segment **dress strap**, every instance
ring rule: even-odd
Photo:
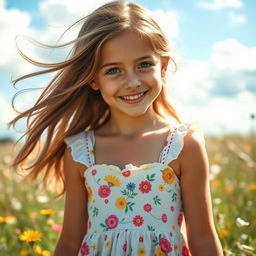
[[[188,123],[176,124],[174,127],[173,131],[168,135],[167,139],[166,144],[160,156],[160,158],[159,162],[163,164],[168,164],[172,161],[178,158],[179,155],[183,148],[184,144],[184,137],[188,134],[190,130],[193,130],[199,132],[203,137],[203,133],[202,130],[197,122],[192,122],[194,123]]]
[[[79,162],[83,164],[88,167],[93,165],[94,163],[94,149],[93,151],[94,140],[93,131],[85,131],[87,132],[82,132],[66,138],[65,141],[66,145],[71,148],[71,154],[74,161]]]

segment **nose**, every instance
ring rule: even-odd
[[[135,89],[141,85],[140,79],[139,78],[137,74],[135,73],[137,72],[132,71],[127,74],[127,78],[125,84],[125,88],[128,89]]]

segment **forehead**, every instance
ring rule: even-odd
[[[101,51],[101,58],[102,62],[109,61],[118,61],[134,59],[144,56],[151,55],[155,55],[153,49],[149,40],[144,37],[143,37],[137,33],[130,31],[126,31],[121,33],[106,41],[103,45]]]

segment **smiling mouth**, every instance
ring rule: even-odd
[[[136,94],[124,96],[119,96],[120,99],[125,102],[128,103],[132,104],[137,103],[143,100],[143,99],[148,91],[144,91],[146,92],[141,92]]]

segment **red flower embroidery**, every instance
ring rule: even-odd
[[[151,204],[145,204],[144,207],[144,211],[149,212],[153,209],[152,208]]]
[[[90,252],[89,247],[86,242],[84,242],[81,247],[80,252],[82,255],[89,255]]]
[[[131,175],[131,171],[129,170],[122,172],[122,175],[126,177],[129,177]]]
[[[107,235],[105,233],[104,237],[104,241],[108,240],[107,239]]]
[[[167,221],[167,215],[166,214],[162,214],[161,218],[164,223],[168,222]]]
[[[127,249],[127,243],[124,243],[122,247],[123,251],[125,252]]]
[[[144,221],[143,217],[142,217],[138,215],[136,215],[133,219],[133,224],[138,227],[142,225]]]
[[[96,168],[95,170],[94,168],[91,172],[92,175],[95,176],[97,172]]]
[[[174,206],[171,206],[170,209],[173,213],[174,210]]]
[[[171,252],[172,250],[171,244],[170,243],[167,239],[163,238],[162,237],[159,241],[159,245],[162,251],[162,252],[167,253]]]
[[[100,186],[98,190],[98,194],[101,198],[105,198],[109,196],[111,191],[109,187],[107,185],[104,185]]]
[[[106,220],[106,224],[109,229],[113,229],[117,227],[119,220],[117,216],[115,215],[110,215]]]
[[[179,227],[181,227],[183,219],[183,214],[179,214],[178,219],[178,223]]]
[[[143,242],[144,240],[143,236],[140,236],[139,238],[139,242]]]
[[[182,256],[189,256],[189,251],[187,247],[185,246],[183,246],[182,251]]]
[[[149,193],[151,190],[152,184],[151,186],[150,182],[146,181],[142,181],[139,185],[139,190],[143,193]]]
[[[108,204],[109,200],[107,199],[104,200],[105,204]]]

